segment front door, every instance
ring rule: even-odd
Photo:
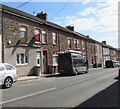
[[[47,73],[47,51],[43,51],[43,73]]]
[[[41,52],[39,52],[41,51],[37,52],[37,66],[41,66]]]

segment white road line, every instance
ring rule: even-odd
[[[20,97],[16,98],[6,101],[0,103],[0,105],[14,101],[22,99],[33,96],[40,94],[44,94],[43,93],[51,91],[56,89],[56,87],[48,89],[35,93],[34,93]]]

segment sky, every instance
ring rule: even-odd
[[[90,35],[88,36],[100,42],[105,41],[107,42],[107,44],[112,46],[116,48],[118,48],[118,0],[97,0],[99,1],[93,0],[59,0],[59,2],[55,0],[43,0],[45,1],[39,0],[24,0],[24,2],[20,2],[23,0],[11,0],[11,2],[7,1],[9,0],[5,0],[1,2],[1,3],[11,7],[16,8],[23,11],[33,15],[37,15],[35,14],[37,13],[44,12],[48,14],[48,21],[55,23],[64,27],[68,26],[69,25],[74,26],[75,31],[85,35]],[[37,12],[36,13],[32,13],[35,12]]]

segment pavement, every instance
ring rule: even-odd
[[[59,73],[54,73],[56,74],[42,74],[39,76],[22,76],[18,77],[18,82],[23,81],[32,80],[37,79],[41,79],[49,77],[53,77],[59,75]],[[92,68],[88,70],[92,71],[90,70],[97,70],[102,69],[104,68]]]

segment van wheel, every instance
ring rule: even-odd
[[[13,81],[11,77],[7,77],[4,82],[3,88],[4,86],[4,88],[8,88],[12,87]]]
[[[88,69],[84,72],[87,73],[88,73]]]
[[[75,77],[78,73],[78,70],[76,68],[74,75]]]

